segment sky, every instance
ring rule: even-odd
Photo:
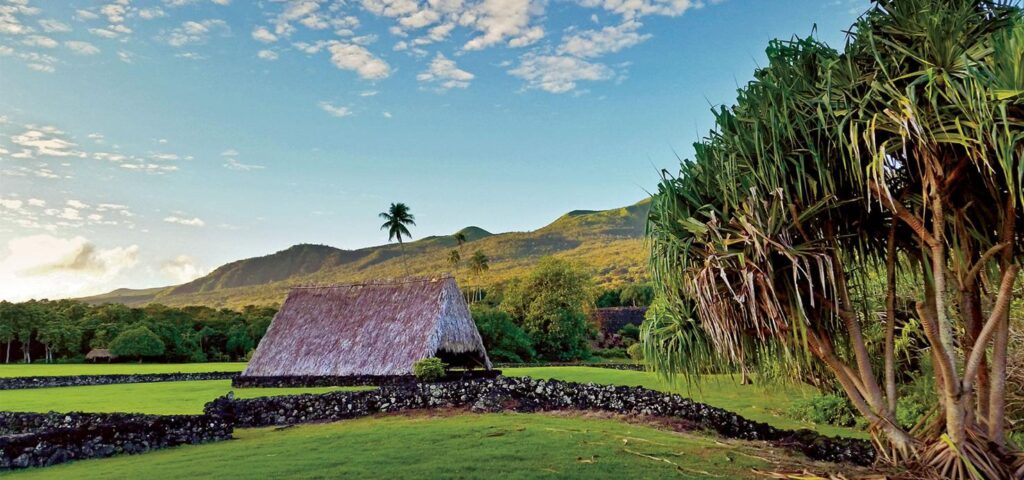
[[[272,253],[303,242],[355,249],[387,242],[377,215],[395,201],[408,204],[418,220],[412,236],[445,235],[472,224],[493,232],[534,230],[573,209],[608,209],[634,204],[656,187],[661,168],[673,171],[712,124],[711,107],[732,102],[737,87],[750,79],[770,39],[812,34],[840,48],[847,28],[868,5],[866,0],[311,0],[249,2],[240,0],[153,0],[73,1],[0,0],[0,300],[86,296],[123,287],[140,288],[184,283],[232,260]]]

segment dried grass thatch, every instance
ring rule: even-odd
[[[402,375],[411,373],[413,364],[420,359],[443,354],[475,357],[486,368],[491,368],[482,340],[454,278],[445,276],[437,278],[411,278],[344,285],[293,288],[272,322],[243,375],[248,376],[322,375]]]
[[[117,358],[117,356],[112,354],[109,349],[104,349],[94,348],[89,351],[85,356],[86,360],[100,360],[100,359],[109,361]]]

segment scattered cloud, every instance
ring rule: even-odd
[[[607,80],[613,77],[614,73],[608,66],[598,63],[592,63],[572,56],[556,55],[539,55],[531,53],[522,57],[519,65],[512,69],[509,73],[526,81],[528,89],[539,89],[552,93],[564,93],[575,89],[578,81],[594,81]]]
[[[5,256],[0,257],[0,299],[19,301],[35,298],[65,298],[96,294],[111,289],[123,273],[133,268],[138,262],[139,247],[135,245],[100,248],[82,236],[60,237],[47,234],[38,234],[11,239],[7,242]]]
[[[261,170],[266,167],[259,165],[242,163],[238,158],[239,152],[233,149],[228,149],[221,154],[225,159],[224,167],[230,170],[239,171],[244,171]]]
[[[230,33],[230,29],[225,21],[218,19],[207,19],[199,21],[185,21],[178,27],[173,29],[166,35],[164,39],[167,44],[174,47],[181,47],[192,44],[201,44],[206,42],[211,34],[218,32],[225,34]]]
[[[344,106],[340,106],[334,105],[326,101],[322,101],[317,105],[323,110],[329,114],[335,117],[345,117],[349,116],[353,114],[352,110],[348,107]]]
[[[73,29],[69,25],[54,19],[41,19],[38,23],[44,32],[51,33],[64,33],[69,32]]]
[[[261,59],[271,61],[276,60],[280,57],[276,52],[267,49],[263,49],[257,53],[257,57]]]
[[[336,42],[328,47],[331,55],[331,62],[339,69],[354,71],[363,79],[374,80],[386,78],[390,75],[391,70],[388,63],[372,54],[368,49],[360,45],[340,42]]]
[[[265,27],[261,26],[253,30],[252,37],[256,40],[260,42],[267,43],[272,43],[277,41],[278,37]]]
[[[81,55],[94,55],[100,53],[100,49],[91,43],[83,41],[67,41],[63,44],[75,53]]]
[[[437,83],[441,89],[447,90],[453,88],[467,88],[471,82],[475,77],[472,73],[459,69],[454,61],[449,59],[439,52],[431,62],[428,70],[417,75],[417,80],[424,82]]]
[[[195,227],[201,227],[205,226],[205,222],[197,217],[190,218],[177,216],[178,215],[173,215],[164,218],[163,221],[167,223],[177,224],[186,226]]]
[[[179,255],[171,259],[161,262],[160,267],[160,271],[168,280],[178,283],[185,283],[205,275],[207,271],[197,266],[196,262],[192,257],[185,255]]]
[[[643,25],[633,19],[616,26],[609,26],[599,30],[586,30],[563,37],[562,42],[557,51],[561,54],[565,54],[583,58],[592,58],[602,56],[609,53],[614,53],[641,43],[651,38],[652,34],[642,34],[637,31]]]

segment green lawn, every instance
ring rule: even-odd
[[[809,386],[791,385],[765,387],[754,385],[740,385],[737,380],[725,375],[707,376],[699,386],[687,386],[685,382],[672,386],[663,381],[654,373],[586,367],[532,367],[528,368],[504,368],[503,373],[507,376],[526,376],[545,379],[555,379],[572,382],[640,386],[656,390],[674,392],[701,402],[737,413],[749,419],[766,423],[781,428],[789,429],[810,428],[828,435],[853,436],[867,438],[866,433],[858,430],[828,425],[817,425],[795,420],[786,416],[787,411],[796,401],[815,395],[815,390]]]
[[[123,456],[11,473],[11,479],[86,479],[273,478],[655,478],[700,479],[712,477],[736,479],[755,478],[750,468],[772,469],[772,465],[760,458],[770,454],[739,442],[724,443],[702,435],[677,433],[605,419],[521,414],[490,414],[442,417],[402,416],[367,418],[328,424],[311,424],[283,429],[266,428],[235,431],[237,440],[197,446],[185,446],[134,456]]]
[[[698,401],[738,413],[750,419],[787,429],[812,428],[825,434],[865,437],[865,433],[857,430],[826,425],[815,425],[788,418],[785,413],[793,403],[814,394],[813,388],[797,385],[765,387],[754,385],[739,385],[733,378],[726,376],[710,376],[699,386],[687,387],[684,383],[674,386],[664,383],[653,373],[588,367],[532,367],[502,369],[506,375],[562,380],[575,382],[639,386],[678,393]],[[57,389],[34,389],[0,392],[0,410],[33,411],[87,411],[98,412],[127,411],[145,413],[199,413],[205,403],[231,390],[229,380],[192,382],[170,382],[84,387],[65,387]],[[29,376],[220,371],[242,371],[245,363],[141,364],[119,363],[112,364],[18,365],[0,365],[0,376]],[[242,397],[326,392],[331,389],[315,388],[311,389],[237,389],[236,393]]]
[[[338,390],[364,389],[373,387],[282,388],[264,388],[232,389],[230,380],[212,380],[206,381],[165,382],[74,387],[44,388],[0,391],[0,411],[46,412],[50,411],[67,412],[72,411],[95,412],[125,412],[155,414],[200,414],[206,403],[233,390],[238,397],[244,398],[305,393],[322,393]]]
[[[58,376],[117,374],[191,373],[231,371],[241,372],[247,365],[243,362],[223,362],[221,363],[196,363],[174,364],[137,363],[59,364],[32,364],[28,365],[14,364],[0,364],[0,377]]]

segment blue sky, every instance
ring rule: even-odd
[[[407,202],[419,221],[413,237],[450,233],[472,224],[494,232],[537,229],[568,210],[613,208],[635,203],[656,185],[658,168],[673,169],[711,123],[710,106],[733,101],[736,86],[748,80],[769,39],[812,32],[835,47],[867,1],[673,0],[321,0],[247,2],[236,0],[67,1],[0,0],[0,299],[77,296],[122,287],[148,287],[186,281],[230,260],[274,252],[300,242],[355,248],[386,242],[377,214],[394,201]]]

